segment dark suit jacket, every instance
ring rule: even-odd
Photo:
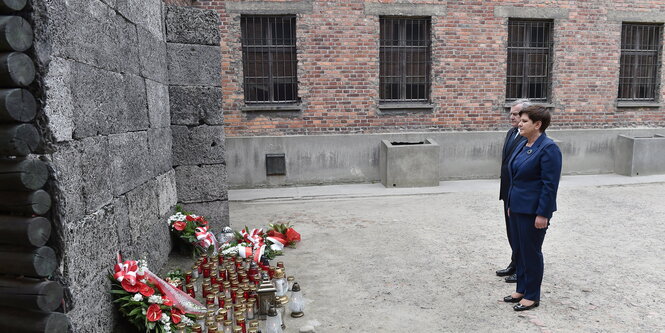
[[[517,131],[517,127],[513,127],[507,132],[503,147],[502,156],[501,172],[500,181],[500,194],[499,199],[505,202],[508,198],[508,192],[510,180],[510,175],[508,171],[508,161],[517,146],[521,143],[526,142],[526,137],[518,136],[509,146],[509,138],[516,135]]]
[[[551,218],[553,212],[557,210],[556,199],[562,167],[562,155],[558,146],[544,132],[534,143],[531,147],[524,147],[528,156],[523,160],[518,160],[516,165],[512,165],[521,148],[525,146],[525,142],[520,143],[508,161],[509,174],[511,175],[508,199],[508,205],[511,213],[532,214]]]

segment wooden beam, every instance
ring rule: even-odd
[[[48,179],[48,169],[45,163],[39,160],[33,159],[24,159],[22,160],[0,160],[0,191],[31,191],[39,189],[43,187]]]
[[[32,277],[45,277],[53,273],[57,267],[57,262],[54,250],[47,246],[43,246],[35,249],[29,250],[23,248],[7,247],[0,248],[0,274],[15,275],[22,275]]]
[[[27,2],[27,0],[0,0],[0,13],[10,13],[22,10],[25,6]]]
[[[43,217],[27,217],[0,215],[0,244],[4,244],[20,246],[27,246],[40,247],[45,245],[49,238],[51,233],[51,224],[49,220]]]
[[[28,215],[43,215],[48,212],[51,206],[51,197],[45,190],[38,190],[31,192],[18,192],[0,191],[0,212],[17,213]]]
[[[0,121],[5,122],[29,122],[33,120],[37,111],[37,104],[33,95],[28,90],[16,88],[14,89],[0,89]]]
[[[35,79],[35,68],[32,59],[27,55],[20,52],[11,52],[9,53],[4,53],[0,54],[0,87],[24,87],[29,85]]]
[[[16,125],[0,125],[0,155],[26,156],[35,150],[39,144],[41,139],[38,130],[31,124],[18,124]]]
[[[0,51],[15,51],[22,52],[27,50],[32,46],[33,38],[33,31],[28,21],[19,16],[0,16]]]
[[[29,311],[7,307],[2,307],[0,310],[0,321],[5,332],[20,333],[67,333],[70,325],[69,320],[65,314],[56,312],[41,312]]]
[[[51,312],[57,309],[60,305],[63,299],[63,288],[59,283],[52,281],[46,281],[37,279],[25,278],[14,278],[4,277],[0,279],[0,306],[8,306],[36,311]]]

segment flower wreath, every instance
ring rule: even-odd
[[[182,212],[178,206],[178,211],[173,215],[169,217],[168,222],[171,232],[186,243],[193,246],[193,254],[195,256],[207,251],[212,247],[214,252],[216,253],[218,248],[218,243],[214,235],[209,229],[208,222],[204,217]]]

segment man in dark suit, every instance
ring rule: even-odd
[[[518,125],[520,120],[519,112],[524,108],[532,104],[527,99],[520,99],[511,103],[510,114],[510,121],[512,128],[507,132],[503,147],[502,156],[500,187],[500,194],[499,199],[503,201],[504,211],[504,216],[508,240],[511,247],[511,263],[504,269],[497,270],[496,273],[499,276],[506,276],[505,281],[511,283],[517,283],[516,268],[516,260],[513,243],[512,243],[509,225],[509,219],[507,213],[507,208],[506,204],[507,200],[510,178],[508,170],[508,162],[511,156],[518,144],[527,139],[519,135]]]

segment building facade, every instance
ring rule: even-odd
[[[266,1],[247,2],[202,0],[193,2],[195,6],[216,10],[221,17],[222,98],[230,164],[229,176],[232,187],[347,181],[376,181],[376,158],[379,139],[404,133],[420,133],[419,138],[437,136],[443,143],[442,165],[466,153],[445,155],[445,145],[462,145],[487,161],[486,171],[467,174],[442,172],[442,179],[497,176],[498,169],[488,169],[498,155],[493,143],[502,139],[499,133],[507,128],[506,106],[511,100],[527,97],[551,107],[554,116],[550,131],[565,130],[568,138],[602,129],[651,129],[657,132],[665,126],[665,115],[662,104],[662,50],[665,1],[411,1],[384,3],[364,1]],[[280,177],[267,176],[264,171],[265,154],[285,153],[286,174]],[[603,138],[586,148],[558,136],[564,145],[570,144],[571,152],[603,149],[612,158],[612,142],[596,132],[592,137]],[[447,136],[460,132],[487,133],[487,141],[472,147]],[[330,135],[351,136],[338,139],[367,151],[350,156],[345,147],[329,147]],[[607,162],[598,160],[598,167],[566,170],[571,173],[613,172],[601,166]],[[302,168],[324,170],[305,177]],[[582,151],[578,158],[589,158]],[[274,136],[287,138],[263,140]]]

